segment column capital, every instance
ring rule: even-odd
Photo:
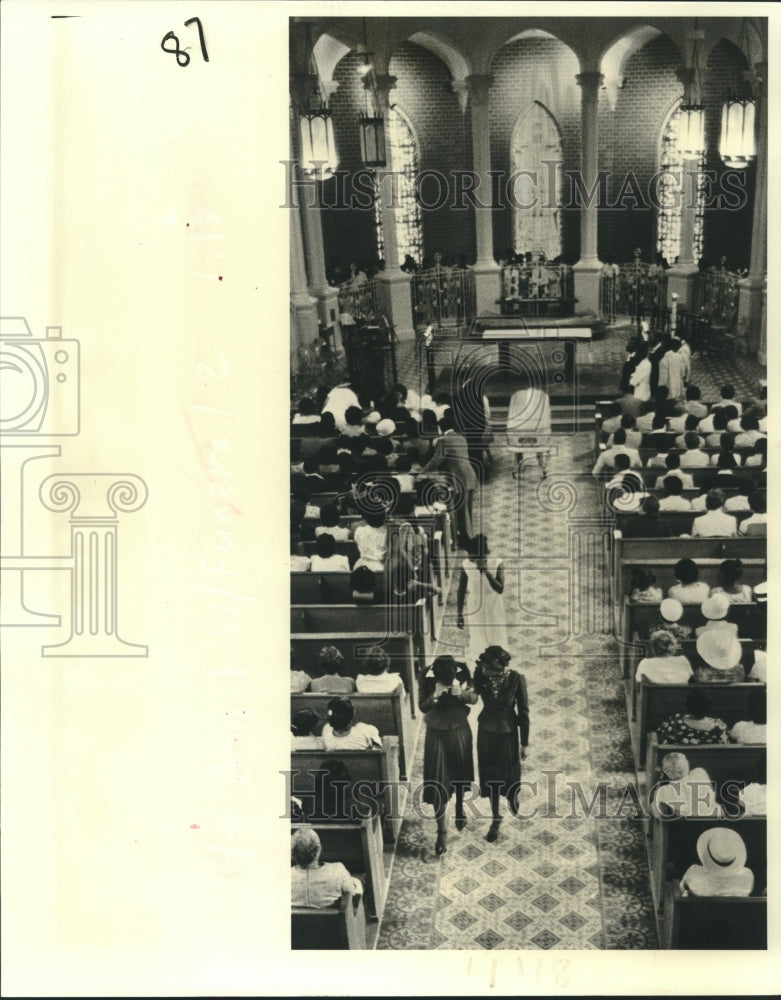
[[[575,78],[577,83],[582,88],[584,92],[589,89],[595,92],[600,88],[604,80],[603,74],[598,71],[588,71],[576,74]]]
[[[387,74],[368,74],[364,79],[364,87],[367,89],[375,88],[383,108],[388,108],[390,104],[390,91],[396,87],[398,77]]]
[[[133,474],[103,474],[67,473],[51,475],[44,480],[39,489],[39,495],[44,507],[55,512],[70,512],[71,521],[87,520],[116,521],[119,513],[130,513],[143,507],[149,494],[143,478]]]
[[[487,106],[490,89],[494,82],[494,77],[489,74],[474,74],[466,77],[465,82],[468,88],[471,101],[474,105],[481,106]]]

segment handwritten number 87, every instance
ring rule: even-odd
[[[173,31],[169,31],[164,37],[161,43],[162,50],[168,53],[175,54],[177,63],[181,67],[185,67],[189,65],[190,59],[189,53],[179,48],[179,40]],[[197,25],[202,55],[205,62],[209,62],[209,57],[207,52],[202,24],[198,17],[194,17],[183,23],[187,27],[194,23]],[[174,44],[174,48],[166,47],[166,43],[172,40]]]

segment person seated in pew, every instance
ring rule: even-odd
[[[754,662],[747,676],[747,680],[756,682],[767,683],[766,667],[767,655],[766,651],[761,649],[756,649],[754,655]]]
[[[626,469],[622,471],[629,461],[629,455],[619,454],[616,458],[617,473],[605,487],[606,499],[609,508],[616,513],[633,514],[641,510],[643,502],[647,496],[642,478],[637,471]]]
[[[387,653],[380,646],[372,646],[362,661],[366,673],[359,673],[356,678],[356,687],[358,692],[367,693],[392,693],[399,690],[404,691],[404,686],[401,676],[397,673],[389,672],[390,659]]]
[[[293,718],[291,726],[291,750],[325,750],[325,743],[319,735],[315,735],[321,727],[322,721],[317,713],[308,707],[298,711]]]
[[[669,476],[675,476],[680,479],[684,490],[694,488],[693,477],[680,469],[680,461],[681,455],[677,452],[669,452],[664,459],[664,467],[667,471],[655,481],[654,488],[659,489],[664,488],[664,481]]]
[[[708,628],[696,639],[696,650],[701,662],[696,664],[692,681],[696,683],[721,684],[739,683],[745,681],[745,672],[741,662],[742,651],[740,643],[736,636],[729,630],[721,628]]]
[[[670,447],[674,445],[674,439],[667,429],[667,418],[663,412],[658,411],[653,415],[651,431],[643,435],[642,447],[649,449],[654,449],[661,454],[666,454]]]
[[[714,429],[705,435],[704,440],[705,446],[712,448],[719,448],[723,433],[729,433],[727,429],[727,411],[723,409],[715,411],[710,421]],[[700,432],[699,424],[694,430]]]
[[[362,722],[354,722],[354,706],[348,698],[334,698],[327,705],[327,719],[321,733],[328,751],[382,749],[382,742],[379,732],[375,726]]]
[[[304,512],[302,520],[319,520],[320,516],[320,507],[310,503],[311,495],[311,491],[303,487],[298,487],[293,492],[293,500],[303,505]]]
[[[630,600],[634,602],[651,603],[660,603],[664,597],[661,588],[656,586],[656,576],[650,571],[641,567],[633,567],[630,579]]]
[[[331,534],[321,534],[316,540],[316,554],[311,557],[311,572],[341,572],[350,573],[349,561],[347,555],[341,555],[336,552],[336,542]]]
[[[734,829],[720,827],[707,830],[697,840],[697,853],[701,864],[690,866],[684,874],[680,882],[682,895],[711,896],[750,896],[754,886],[754,876],[752,871],[745,867],[747,855],[744,841]]]
[[[303,542],[297,541],[293,543],[290,559],[290,568],[291,572],[306,572],[310,570],[311,564],[310,558],[304,554]]]
[[[395,456],[395,461],[393,467],[393,477],[399,485],[399,491],[407,493],[414,492],[415,486],[415,477],[410,472],[412,465],[412,460],[409,454],[403,452]]]
[[[683,606],[679,600],[667,597],[660,603],[658,623],[649,630],[651,634],[656,628],[672,633],[679,641],[690,638],[693,630],[691,626],[681,624],[680,620],[684,612]]]
[[[636,449],[630,449],[626,447],[626,432],[620,427],[613,436],[614,443],[612,447],[601,452],[598,457],[592,470],[592,476],[597,477],[605,470],[610,471],[615,469],[615,458],[617,454],[624,453],[630,457],[630,465],[639,469],[642,465],[639,453]]]
[[[687,512],[691,510],[691,501],[687,498],[683,496],[683,482],[676,476],[670,475],[664,478],[663,483],[665,494],[659,501],[659,506],[660,512]]]
[[[681,648],[676,637],[667,631],[658,630],[651,633],[650,641],[652,656],[644,658],[639,662],[635,676],[635,681],[640,682],[644,679],[651,683],[665,684],[688,683],[693,672],[690,662],[686,656],[681,653]]]
[[[754,446],[759,439],[763,436],[759,428],[759,419],[754,413],[744,413],[741,419],[741,431],[737,436],[735,440],[735,447],[740,448],[750,448]]]
[[[365,567],[375,572],[381,572],[384,567],[388,544],[387,516],[385,509],[375,510],[366,510],[363,514],[363,522],[358,524],[353,531],[353,536],[359,552],[359,558],[355,564],[355,568]]]
[[[653,496],[647,496],[642,502],[643,514],[635,514],[627,520],[622,532],[625,538],[664,538],[673,537],[676,533],[670,523],[659,517],[660,506],[657,498]]]
[[[291,421],[292,425],[307,425],[318,424],[320,420],[320,415],[316,411],[314,400],[309,397],[303,397],[300,401],[296,412]]]
[[[694,688],[686,693],[686,711],[675,713],[659,724],[657,731],[658,744],[690,745],[719,744],[727,743],[727,725],[722,720],[708,716],[709,702],[706,693],[700,689]]]
[[[754,445],[751,453],[746,456],[744,463],[745,467],[765,469],[767,460],[767,438],[763,437],[758,439]]]
[[[722,817],[722,807],[718,804],[711,779],[706,770],[701,767],[691,768],[688,758],[681,752],[673,752],[665,755],[661,760],[660,765],[665,783],[657,786],[653,801],[661,817],[691,817],[707,819],[718,819]]]
[[[348,438],[358,438],[364,435],[365,431],[363,423],[363,413],[360,407],[356,405],[352,405],[347,407],[344,413],[343,423],[340,429],[342,434]]]
[[[344,657],[340,650],[333,646],[324,646],[319,653],[319,667],[324,672],[322,676],[315,678],[311,681],[310,690],[318,693],[341,694],[349,694],[356,690],[355,682],[352,677],[340,675],[338,671],[344,662]]]
[[[736,514],[746,514],[750,512],[749,497],[751,493],[757,491],[753,479],[745,479],[742,477],[735,477],[734,487],[738,491],[726,497],[724,507],[725,513]],[[738,523],[738,533],[740,533],[740,523]]]
[[[708,414],[708,406],[701,401],[701,390],[697,385],[691,384],[687,386],[685,396],[685,406],[688,413],[696,416],[703,420]]]
[[[373,604],[374,602],[376,580],[375,573],[365,565],[357,565],[351,574],[350,580],[353,600],[357,603],[362,604]]]
[[[631,430],[637,430],[636,421],[643,411],[644,403],[634,395],[634,390],[630,387],[629,391],[605,407],[609,414],[603,420],[601,430],[610,435],[623,426],[622,419],[624,415],[631,415],[634,419]]]
[[[765,492],[755,491],[749,495],[748,500],[751,515],[740,522],[737,530],[738,536],[765,535],[767,526],[767,501]]]
[[[729,613],[730,603],[729,597],[723,592],[716,593],[715,587],[710,596],[701,604],[701,614],[706,620],[706,624],[696,628],[695,633],[697,637],[710,630],[716,629],[723,630],[736,637],[738,636],[738,625],[726,620]]]
[[[684,469],[703,468],[709,466],[709,455],[701,450],[700,444],[701,438],[696,432],[686,432],[684,436],[685,451],[681,454],[680,461],[680,467]]]
[[[747,711],[750,719],[739,721],[733,725],[728,734],[730,742],[741,744],[766,744],[766,719],[767,715],[766,692],[765,687],[751,692],[747,702]]]
[[[642,439],[642,433],[636,429],[636,417],[631,413],[625,413],[619,417],[619,427],[624,429],[626,435],[625,440],[626,447],[630,449],[639,449]],[[610,448],[614,445],[614,432],[611,432],[607,441],[607,447]]]
[[[339,527],[339,510],[335,505],[329,504],[321,507],[320,520],[320,524],[314,528],[315,539],[324,534],[331,535],[335,541],[347,541],[350,537],[349,529],[344,527]]]
[[[308,690],[312,679],[305,671],[297,670],[291,664],[290,675],[290,689],[291,693],[301,693]]]
[[[719,582],[712,590],[711,595],[724,594],[731,604],[744,604],[753,602],[753,590],[749,585],[740,583],[743,572],[743,564],[741,558],[726,559],[720,564],[718,576]]]
[[[673,442],[673,446],[681,451],[686,448],[685,437],[687,433],[692,433],[697,434],[699,441],[699,447],[704,448],[706,444],[706,439],[699,435],[697,431],[698,419],[690,415],[685,417],[683,430],[676,436]]]
[[[654,401],[650,399],[644,403],[642,411],[636,421],[636,428],[644,434],[652,431],[653,420],[656,413],[656,409]]]
[[[719,450],[713,453],[710,457],[710,464],[721,469],[732,468],[738,468],[742,463],[741,456],[734,451],[735,445],[735,435],[729,432],[723,432],[719,436],[716,446]],[[726,460],[722,460],[726,455]]]
[[[764,754],[757,764],[752,781],[745,785],[738,795],[738,802],[742,811],[742,816],[767,816],[766,801],[766,786],[767,782],[766,767],[766,758]]]
[[[319,473],[323,476],[335,475],[341,471],[338,462],[338,450],[335,442],[330,441],[323,444],[317,456]]]
[[[706,513],[694,519],[691,533],[691,537],[737,537],[737,522],[734,516],[727,514],[723,511],[724,495],[721,490],[712,489],[708,491],[706,498]]]
[[[710,594],[710,587],[705,581],[699,581],[699,570],[693,560],[686,558],[678,561],[673,570],[677,583],[669,587],[667,596],[678,600],[683,604],[701,604]]]
[[[293,907],[308,907],[320,909],[332,907],[340,903],[343,893],[351,893],[356,906],[363,893],[363,887],[359,879],[353,877],[341,862],[324,863],[320,861],[322,846],[317,832],[311,826],[295,830],[291,842],[291,903]]]
[[[720,399],[712,405],[714,411],[719,408],[729,406],[734,406],[738,412],[738,416],[742,415],[742,404],[736,398],[735,387],[731,384],[724,384],[720,391]]]

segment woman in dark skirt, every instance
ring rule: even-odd
[[[508,667],[511,657],[501,646],[489,646],[480,656],[475,673],[474,690],[483,700],[483,708],[478,718],[477,753],[481,796],[490,798],[492,811],[492,824],[485,838],[492,842],[497,839],[502,817],[499,810],[500,796],[507,797],[510,810],[516,815],[521,776],[521,759],[525,759],[529,736],[529,710],[525,676]]]
[[[421,712],[425,713],[426,729],[423,772],[424,776],[423,801],[434,806],[437,827],[436,854],[443,854],[447,848],[447,807],[452,794],[456,797],[456,828],[461,831],[466,823],[463,808],[464,791],[474,779],[472,731],[467,720],[470,710],[468,706],[477,702],[477,696],[471,686],[471,675],[464,664],[457,664],[452,656],[438,656],[422,683],[419,704]]]

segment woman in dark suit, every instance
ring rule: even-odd
[[[481,796],[487,797],[491,800],[492,822],[485,839],[491,842],[497,840],[502,819],[500,812],[500,796],[507,797],[510,810],[516,815],[521,776],[521,760],[525,758],[529,740],[529,709],[525,676],[509,668],[511,657],[501,646],[493,645],[488,647],[480,656],[475,673],[474,688],[483,701],[483,708],[478,719],[477,752]]]
[[[471,685],[471,676],[465,664],[456,662],[452,656],[444,655],[435,659],[421,686],[419,708],[425,714],[426,730],[423,771],[424,777],[423,801],[434,806],[437,826],[436,854],[443,854],[447,848],[447,807],[452,794],[456,796],[455,819],[456,829],[462,830],[466,824],[463,808],[463,795],[474,779],[472,732],[468,722],[469,706],[477,702],[477,695]]]

